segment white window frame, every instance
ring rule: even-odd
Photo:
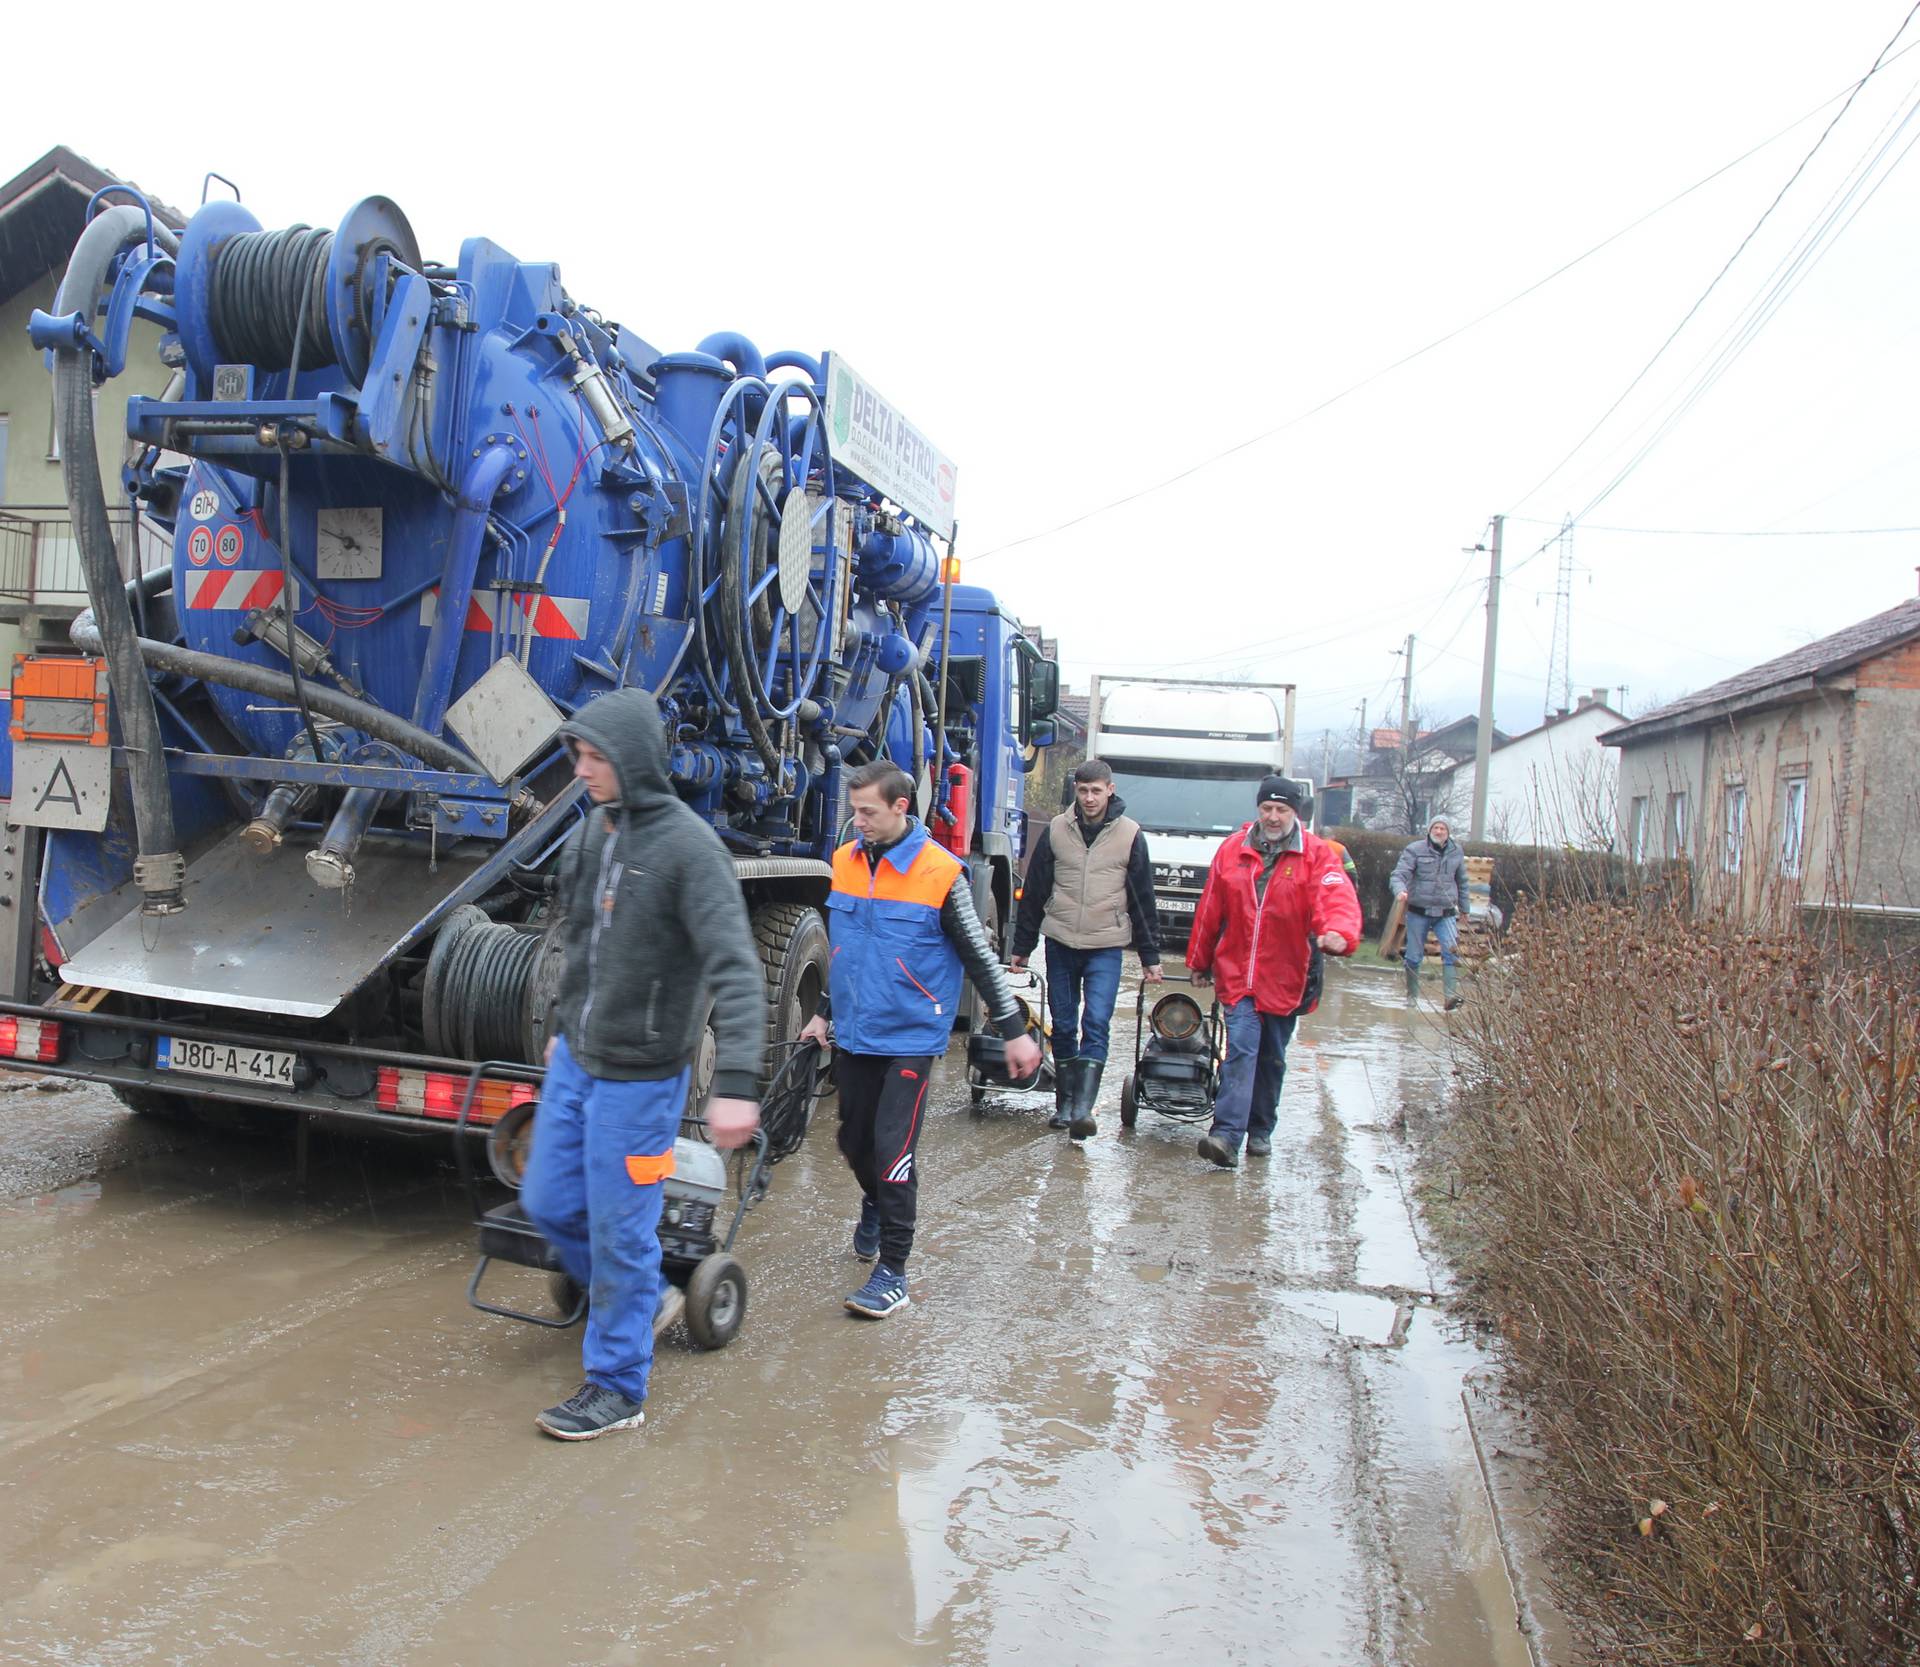
[[[1631,860],[1637,864],[1645,862],[1646,837],[1650,805],[1646,795],[1631,799],[1629,825],[1629,841]]]
[[[1791,878],[1801,877],[1804,871],[1805,830],[1808,782],[1804,775],[1785,778],[1782,788],[1781,840],[1779,855],[1779,867],[1782,875]]]
[[[1747,791],[1743,782],[1729,782],[1723,786],[1723,823],[1724,845],[1722,855],[1723,871],[1731,876],[1741,872],[1747,815]]]
[[[1666,825],[1666,837],[1669,843],[1668,855],[1675,860],[1685,860],[1688,855],[1688,794],[1683,791],[1668,794]]]

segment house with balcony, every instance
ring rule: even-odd
[[[1618,750],[1619,848],[1633,860],[1680,859],[1691,864],[1697,897],[1729,906],[1747,918],[1782,918],[1793,913],[1841,915],[1880,938],[1920,932],[1920,599],[1915,598],[1606,731],[1600,742]]]
[[[0,680],[10,675],[13,652],[43,644],[65,646],[67,624],[87,603],[67,508],[53,414],[52,380],[41,353],[28,343],[27,324],[34,309],[52,309],[68,255],[86,222],[88,205],[98,191],[125,183],[67,148],[57,145],[0,187]],[[121,474],[125,445],[125,408],[128,395],[158,396],[169,376],[158,357],[158,327],[140,322],[135,328],[126,372],[97,394],[96,423],[101,470],[126,572],[166,559],[159,534],[144,529],[137,550],[134,517],[111,497]],[[185,223],[180,212],[153,200],[155,215],[176,231]]]

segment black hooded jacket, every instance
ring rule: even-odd
[[[621,795],[614,805],[593,805],[562,851],[556,897],[566,948],[556,1028],[588,1074],[616,1081],[669,1077],[690,1063],[711,994],[717,1049],[714,1095],[757,1099],[766,1020],[766,995],[742,894],[728,853],[712,828],[674,793],[668,774],[664,730],[655,699],[641,690],[629,689],[602,696],[561,727],[561,734],[589,742],[613,763]]]

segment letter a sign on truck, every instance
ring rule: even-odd
[[[824,367],[829,443],[834,463],[846,467],[914,516],[928,531],[950,541],[953,531],[956,469],[930,441],[837,354],[827,354]]]

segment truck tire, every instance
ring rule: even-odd
[[[988,866],[986,887],[975,886],[976,900],[984,888],[984,900],[975,903],[995,956],[1004,959],[1005,947],[1002,936],[1002,919],[998,892],[992,884],[992,869]],[[987,1008],[968,979],[963,985],[963,996],[959,1005],[958,1026],[971,1035],[979,1030],[988,1018]],[[981,865],[976,861],[971,867],[977,870]]]
[[[199,1108],[193,1098],[142,1087],[116,1084],[111,1087],[112,1094],[134,1115],[159,1122],[185,1125],[197,1122]]]
[[[752,927],[762,968],[768,1006],[768,1049],[791,1043],[819,1009],[826,993],[831,950],[826,926],[819,910],[810,904],[786,902],[761,905],[752,912]],[[769,1071],[774,1058],[769,1052]]]

